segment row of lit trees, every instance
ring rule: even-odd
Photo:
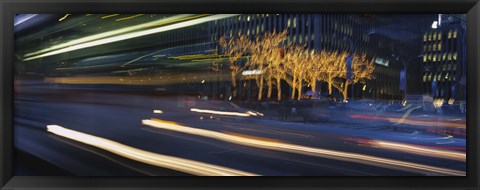
[[[328,83],[328,93],[333,94],[333,87],[343,94],[345,100],[347,96],[348,85],[362,82],[373,77],[374,65],[372,59],[368,59],[365,54],[359,54],[355,53],[352,55],[345,51],[308,51],[305,47],[296,45],[286,45],[287,37],[287,30],[279,33],[266,33],[253,39],[243,35],[233,37],[228,39],[224,36],[219,39],[219,44],[222,48],[222,55],[228,59],[234,90],[232,96],[237,97],[237,79],[241,77],[248,79],[254,79],[258,87],[258,100],[263,99],[264,88],[267,88],[267,98],[271,97],[274,86],[277,88],[277,99],[281,100],[282,94],[281,84],[284,80],[292,89],[291,99],[297,98],[301,98],[304,84],[310,86],[312,91],[317,92],[317,81]],[[243,70],[251,70],[260,71],[261,74],[246,76],[240,76]],[[347,58],[351,59],[351,64],[347,64]],[[351,76],[347,76],[348,70],[351,70]],[[351,69],[347,69],[347,65],[351,65]]]

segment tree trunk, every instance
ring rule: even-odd
[[[302,91],[303,85],[302,84],[302,80],[298,80],[298,84],[299,82],[298,87],[298,95],[297,100],[300,100],[302,96]]]
[[[292,83],[292,90],[291,99],[293,100],[295,97],[296,84],[296,80],[297,80],[295,75],[294,75]]]
[[[310,84],[311,86],[311,91],[316,92],[316,79],[317,78],[313,77],[312,76]]]
[[[342,93],[343,95],[344,101],[348,99],[347,98],[348,94],[347,96],[349,82],[347,80],[344,85],[344,88]]]
[[[328,91],[329,95],[332,95],[333,90],[332,85],[333,81],[330,79],[327,81],[328,85]]]
[[[263,95],[263,92],[264,80],[262,76],[260,76],[260,83],[259,87],[258,100],[261,100]]]
[[[280,101],[281,99],[281,81],[280,77],[277,77],[277,100]]]
[[[236,97],[237,96],[236,87],[237,83],[236,82],[236,73],[237,72],[233,71],[231,73],[233,88],[233,97]]]
[[[270,99],[272,92],[273,87],[273,83],[271,78],[269,78],[268,81],[268,89],[267,98]]]

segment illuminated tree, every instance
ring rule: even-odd
[[[345,52],[341,52],[335,51],[333,52],[324,52],[324,56],[319,56],[323,59],[322,64],[325,66],[323,66],[321,71],[320,72],[319,80],[322,81],[326,82],[328,86],[328,92],[330,96],[333,92],[333,87],[334,87],[338,89],[340,88],[338,79],[345,78],[346,76],[346,65],[345,58],[347,57],[347,53]]]
[[[284,62],[288,75],[284,79],[292,88],[292,92],[291,99],[295,99],[296,91],[298,91],[297,99],[299,100],[301,98],[302,94],[303,81],[305,80],[305,77],[308,70],[306,66],[311,60],[311,55],[306,51],[304,47],[294,46],[287,49],[285,53],[285,62]]]
[[[241,36],[230,38],[232,39],[226,39],[226,37],[222,36],[219,41],[219,45],[223,48],[223,54],[227,56],[229,64],[229,69],[231,72],[232,84],[234,89],[233,92],[233,96],[236,97],[237,95],[237,88],[236,90],[237,83],[237,79],[240,73],[244,70],[245,66],[239,59],[247,55],[250,49],[251,45],[251,41],[244,35],[239,35]]]
[[[347,68],[346,59],[343,59],[343,68],[335,80],[336,82],[332,83],[334,87],[342,93],[344,100],[348,99],[348,84],[355,84],[361,82],[366,82],[364,81],[373,78],[373,72],[375,68],[374,66],[373,59],[368,59],[365,53],[362,54],[353,54],[352,56],[351,71],[352,69],[351,78],[347,78]]]

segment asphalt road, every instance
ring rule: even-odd
[[[215,113],[202,113],[191,111],[193,109],[246,114],[230,103],[221,101],[200,100],[193,97],[138,93],[122,93],[114,91],[94,91],[82,89],[66,89],[61,86],[40,86],[16,85],[14,139],[16,149],[23,154],[17,154],[16,175],[63,175],[68,174],[82,176],[129,176],[148,175],[159,176],[200,175],[190,165],[186,165],[187,169],[179,169],[174,166],[163,166],[164,162],[156,163],[141,156],[149,155],[153,157],[170,156],[169,159],[183,159],[212,165],[252,174],[274,176],[356,176],[449,175],[453,174],[461,175],[465,170],[465,160],[443,157],[444,151],[437,156],[421,153],[423,149],[416,152],[410,150],[381,148],[369,143],[375,140],[403,143],[422,147],[429,150],[447,151],[465,147],[465,138],[447,138],[420,133],[401,133],[389,130],[389,126],[372,126],[360,121],[356,124],[337,122],[303,124],[305,123],[270,120],[260,116],[232,116]],[[48,131],[48,125],[54,125],[109,141],[102,145],[96,145],[100,140],[82,141],[77,139],[89,139],[80,135],[67,136],[53,130]],[[45,162],[40,170],[35,168],[35,164],[26,164],[31,160]],[[112,149],[120,149],[128,145],[128,153],[122,154]],[[112,142],[122,144],[115,148],[109,148]],[[377,158],[388,159],[382,163],[375,162]],[[413,167],[403,167],[409,163],[420,164]],[[139,153],[137,158],[128,157]],[[419,168],[427,165],[434,168]],[[402,162],[396,165],[392,163]]]

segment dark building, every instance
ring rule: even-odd
[[[466,72],[465,67],[466,61],[465,38],[466,29],[465,26],[465,15],[441,15],[436,23],[432,27],[432,28],[424,33],[422,42],[423,54],[423,75],[422,79],[423,83],[424,94],[437,98],[465,100],[465,80]]]
[[[421,71],[419,67],[413,67],[404,74],[402,83],[401,71],[405,72],[407,65],[420,62],[419,49],[415,39],[420,39],[422,35],[420,28],[428,27],[434,15],[413,15],[365,14],[247,14],[232,17],[210,23],[211,41],[216,41],[223,35],[230,37],[241,34],[249,36],[255,36],[267,32],[288,30],[288,43],[305,45],[308,50],[318,50],[322,49],[333,50],[344,50],[349,52],[366,53],[368,57],[375,60],[376,66],[374,73],[375,80],[370,80],[365,83],[353,84],[349,90],[349,98],[362,98],[402,99],[407,92],[420,93],[421,85],[418,81],[421,77]],[[326,92],[327,85],[322,84],[320,90]],[[412,18],[417,21],[412,23]]]

